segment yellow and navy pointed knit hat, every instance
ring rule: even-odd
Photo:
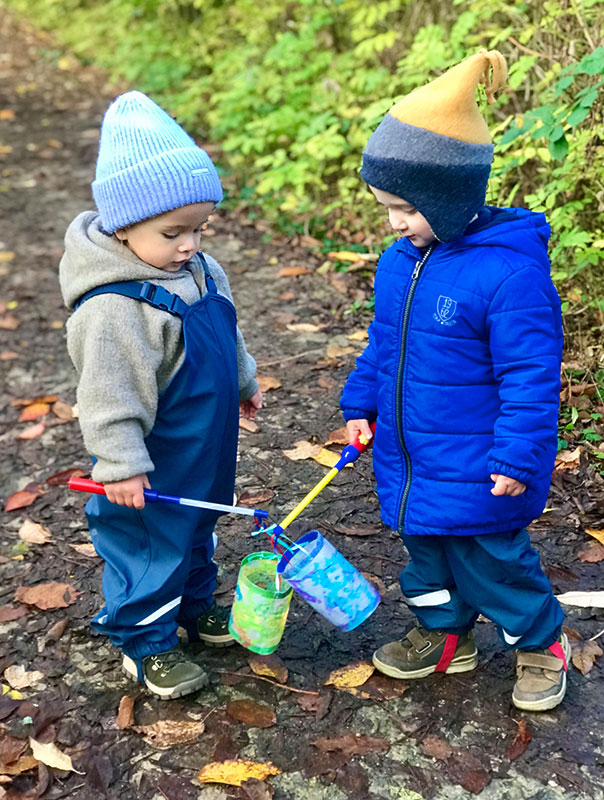
[[[505,82],[507,71],[504,57],[497,50],[487,51],[483,49],[451,69],[430,83],[413,91],[393,106],[371,136],[364,152],[361,176],[369,185],[400,197],[412,204],[428,221],[437,239],[446,242],[461,236],[471,220],[484,203],[493,152],[489,130],[478,108],[475,97],[477,84],[484,83],[488,102],[494,102],[494,94]]]

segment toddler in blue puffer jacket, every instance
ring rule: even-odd
[[[369,343],[344,387],[341,405],[351,441],[360,433],[371,438],[370,423],[377,419],[373,457],[383,520],[400,533],[412,560],[401,575],[402,596],[420,623],[401,640],[383,645],[372,658],[379,671],[396,678],[422,678],[434,672],[463,672],[476,668],[477,655],[472,628],[480,612],[495,622],[506,645],[517,649],[517,680],[511,697],[518,708],[535,711],[555,708],[564,697],[569,646],[561,627],[563,616],[525,528],[545,507],[556,452],[562,333],[560,302],[550,278],[547,251],[549,227],[543,215],[516,208],[499,209],[484,204],[493,151],[489,133],[475,100],[476,85],[483,81],[489,101],[505,79],[505,61],[499,52],[483,50],[398,102],[374,131],[364,152],[361,173],[400,237],[380,258],[375,281],[375,318],[369,329]]]

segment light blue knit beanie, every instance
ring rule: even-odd
[[[108,233],[185,205],[207,201],[217,203],[222,200],[222,188],[216,169],[208,155],[170,116],[147,96],[137,91],[131,91],[120,96],[109,106],[102,123],[95,179],[92,185],[92,193],[101,217],[102,228]]]

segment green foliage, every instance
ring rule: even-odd
[[[77,56],[107,68],[113,77],[152,94],[196,135],[221,147],[230,201],[285,226],[293,224],[318,235],[372,231],[377,245],[387,232],[380,213],[358,175],[361,154],[369,134],[395,100],[482,46],[502,49],[510,66],[508,86],[492,109],[484,109],[497,145],[488,200],[498,205],[521,204],[546,213],[552,227],[553,273],[568,311],[586,307],[598,326],[603,323],[604,293],[598,273],[604,253],[604,131],[601,111],[604,79],[604,48],[596,43],[601,13],[600,0],[508,0],[454,0],[453,4],[407,0],[266,0],[261,4],[251,0],[0,0],[56,33],[59,43],[70,47]]]

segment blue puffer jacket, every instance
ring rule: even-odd
[[[344,387],[341,406],[345,419],[378,419],[373,449],[374,467],[384,523],[407,534],[446,534],[471,535],[520,529],[541,514],[546,501],[555,458],[563,335],[559,297],[550,279],[547,252],[549,228],[544,216],[524,210],[484,207],[462,237],[450,243],[437,243],[423,254],[406,239],[393,244],[380,258],[375,281],[376,314],[369,330],[369,343]],[[527,492],[517,497],[492,495],[490,473],[503,474],[527,484]]]

